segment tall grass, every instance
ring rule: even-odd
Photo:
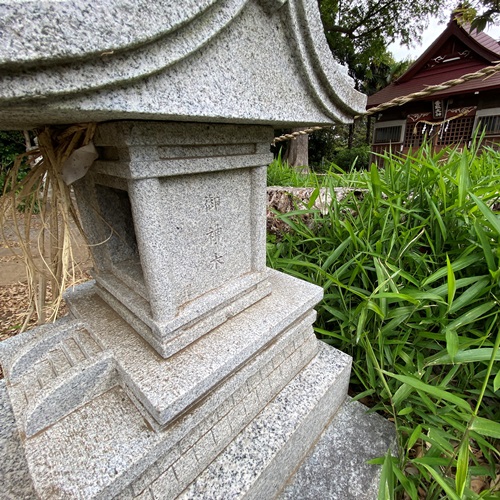
[[[500,286],[500,218],[497,213],[500,197],[500,154],[490,150],[479,154],[474,146],[463,151],[445,150],[433,155],[426,146],[404,158],[386,156],[384,170],[375,168],[346,176],[330,174],[322,181],[329,187],[355,187],[364,191],[352,191],[340,202],[333,196],[329,213],[325,215],[313,210],[297,211],[279,216],[292,228],[279,241],[268,245],[268,261],[270,266],[322,286],[326,295],[318,307],[317,334],[325,341],[353,356],[352,386],[359,398],[369,398],[375,410],[381,411],[395,422],[399,443],[399,456],[380,459],[383,464],[380,498],[494,498],[494,480],[499,472],[500,406],[499,402]],[[305,225],[297,215],[311,213],[316,221]]]
[[[267,184],[270,186],[304,187],[317,187],[317,176],[311,173],[305,173],[298,169],[290,168],[287,162],[282,161],[281,156],[281,150],[278,157],[269,165],[267,173]]]

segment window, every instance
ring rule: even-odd
[[[500,115],[494,115],[490,116],[485,116],[480,118],[479,122],[479,126],[482,130],[484,128],[486,134],[489,135],[495,134],[500,134]]]
[[[374,144],[395,143],[401,143],[403,136],[403,129],[404,121],[389,121],[375,124],[374,133]]]
[[[453,120],[442,126],[444,130],[440,129],[437,140],[437,144],[441,145],[462,144],[467,142],[471,138],[473,127],[474,117],[464,117]]]
[[[478,128],[480,132],[484,131],[487,136],[500,135],[500,108],[491,108],[487,109],[482,109],[477,111],[476,115],[476,119],[474,129]]]
[[[423,142],[425,136],[423,132],[423,128],[424,124],[422,122],[418,123],[414,124],[409,124],[406,128],[405,138],[404,143],[404,147],[409,148],[417,149]]]
[[[387,143],[398,142],[401,134],[401,126],[394,126],[390,127],[383,127],[375,129],[375,143]]]

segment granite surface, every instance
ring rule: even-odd
[[[350,357],[322,343],[318,354],[310,364],[288,384],[209,466],[178,498],[185,500],[195,498],[211,499],[230,498],[272,498],[280,491],[287,479],[294,471],[298,464],[345,399],[349,380],[351,361]],[[154,482],[151,489],[155,493]]]
[[[28,465],[25,456],[7,391],[5,385],[5,380],[0,380],[0,449],[2,454],[0,462],[0,497],[3,500],[30,500],[36,498],[35,491],[29,473]]]
[[[384,456],[389,449],[396,455],[397,445],[394,425],[376,413],[368,413],[368,408],[363,405],[348,398],[323,433],[317,443],[278,498],[282,500],[314,500],[319,499],[342,500],[374,500],[378,498],[378,491],[381,466],[366,464],[368,460]]]
[[[174,469],[177,478],[176,487],[178,493],[202,471],[269,402],[316,354],[318,347],[311,325],[315,317],[306,301],[317,301],[319,297],[317,288],[285,275],[281,288],[276,286],[275,302],[270,303],[271,296],[231,320],[208,335],[203,346],[198,342],[170,360],[163,360],[122,320],[101,300],[87,295],[76,299],[76,309],[85,314],[89,321],[88,326],[107,350],[113,352],[118,374],[118,384],[24,441],[25,451],[37,490],[42,497],[59,498],[108,498],[132,490],[134,496],[140,494],[155,481],[162,485]],[[161,405],[170,400],[177,408],[176,418],[167,426],[160,426],[140,399],[139,388],[145,391],[153,404]],[[292,281],[303,291],[291,304],[292,310],[276,306],[283,302],[283,295],[293,289]],[[4,351],[12,355],[9,344],[19,344],[29,332],[4,343]],[[260,328],[255,327],[255,317],[260,317]],[[186,388],[192,394],[187,400]],[[349,358],[339,353],[340,360]]]
[[[163,425],[172,420],[271,341],[291,324],[298,323],[293,328],[304,329],[314,321],[314,315],[310,311],[323,295],[321,288],[274,271],[270,271],[269,278],[274,292],[251,307],[241,312],[177,354],[166,360],[160,357],[139,337],[135,331],[116,314],[112,314],[109,307],[96,296],[95,290],[91,283],[79,286],[73,294],[68,295],[69,308],[77,318],[86,318],[86,322],[105,348],[111,350],[115,359],[135,396],[159,424]]]
[[[142,3],[114,0],[98,6],[83,0],[73,2],[50,0],[38,3],[34,11],[31,2],[0,2],[0,11],[5,43],[0,48],[0,129],[27,128],[53,123],[67,123],[121,119],[196,121],[224,123],[264,123],[276,126],[315,124],[329,124],[336,120],[346,122],[364,110],[366,98],[353,89],[353,82],[331,58],[315,0],[264,1],[254,0],[217,0],[182,4],[155,2],[153,7],[141,8]]]
[[[174,2],[165,3],[159,0],[109,0],[100,4],[96,4],[83,0],[74,2],[66,0],[35,2],[23,0],[13,1],[3,0],[0,3],[0,28],[5,40],[9,40],[9,44],[2,46],[0,64],[64,60],[82,58],[90,54],[113,50],[118,50],[152,41],[191,21],[217,2],[217,0],[184,0],[181,4]],[[17,17],[23,12],[30,17],[31,22],[23,21]]]
[[[92,173],[128,179],[160,178],[190,174],[238,169],[268,165],[273,160],[269,145],[273,137],[273,130],[270,126],[185,123],[126,121],[115,121],[98,125],[94,141],[101,157],[92,167]]]
[[[114,361],[110,352],[103,351],[102,345],[85,327],[83,323],[76,321],[64,321],[59,325],[43,329],[43,336],[35,329],[24,334],[30,340],[8,356],[3,348],[4,368],[5,376],[8,381],[9,394],[22,438],[29,437],[45,429],[98,395],[108,390],[117,383]],[[5,342],[0,347],[8,346],[10,342]]]
[[[302,340],[296,335],[293,343],[282,341],[280,347],[273,348],[273,354],[264,365],[256,358],[254,364],[258,361],[260,368],[249,377],[245,385],[241,386],[217,408],[217,412],[189,433],[180,443],[181,455],[168,460],[169,453],[162,457],[139,478],[131,487],[134,495],[141,495],[148,491],[156,498],[174,498],[209,465],[212,461],[256,416],[265,405],[269,403],[297,373],[299,366],[303,368],[317,353],[318,344],[311,331],[303,331]]]
[[[259,126],[209,125],[174,123],[110,122],[98,126],[94,142],[102,157],[75,186],[83,226],[88,236],[97,266],[95,275],[100,295],[164,357],[171,356],[214,328],[270,293],[265,266],[265,202],[266,168],[261,164],[270,162],[269,143],[272,137],[272,128]]]

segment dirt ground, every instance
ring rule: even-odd
[[[28,286],[25,267],[19,242],[12,220],[7,220],[2,228],[4,237],[0,237],[0,342],[18,333],[26,319],[29,307]],[[72,228],[76,244],[74,252],[75,282],[81,282],[91,278],[88,272],[92,265],[90,254],[83,238],[79,235],[76,228]],[[42,226],[39,216],[33,214],[32,219],[33,224],[32,235]],[[28,326],[33,326],[37,323],[34,313],[28,321]],[[67,309],[64,305],[59,312],[59,317],[67,313]],[[23,219],[21,214],[20,220],[22,228]]]

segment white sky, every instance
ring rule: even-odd
[[[392,52],[394,57],[397,61],[405,59],[409,57],[414,60],[420,56],[432,43],[441,33],[445,28],[450,16],[446,16],[446,21],[440,22],[436,19],[432,18],[429,23],[429,27],[422,33],[422,43],[410,49],[400,45],[397,41],[388,46],[388,50]],[[495,39],[500,40],[500,26],[493,26],[486,29],[485,32]]]

